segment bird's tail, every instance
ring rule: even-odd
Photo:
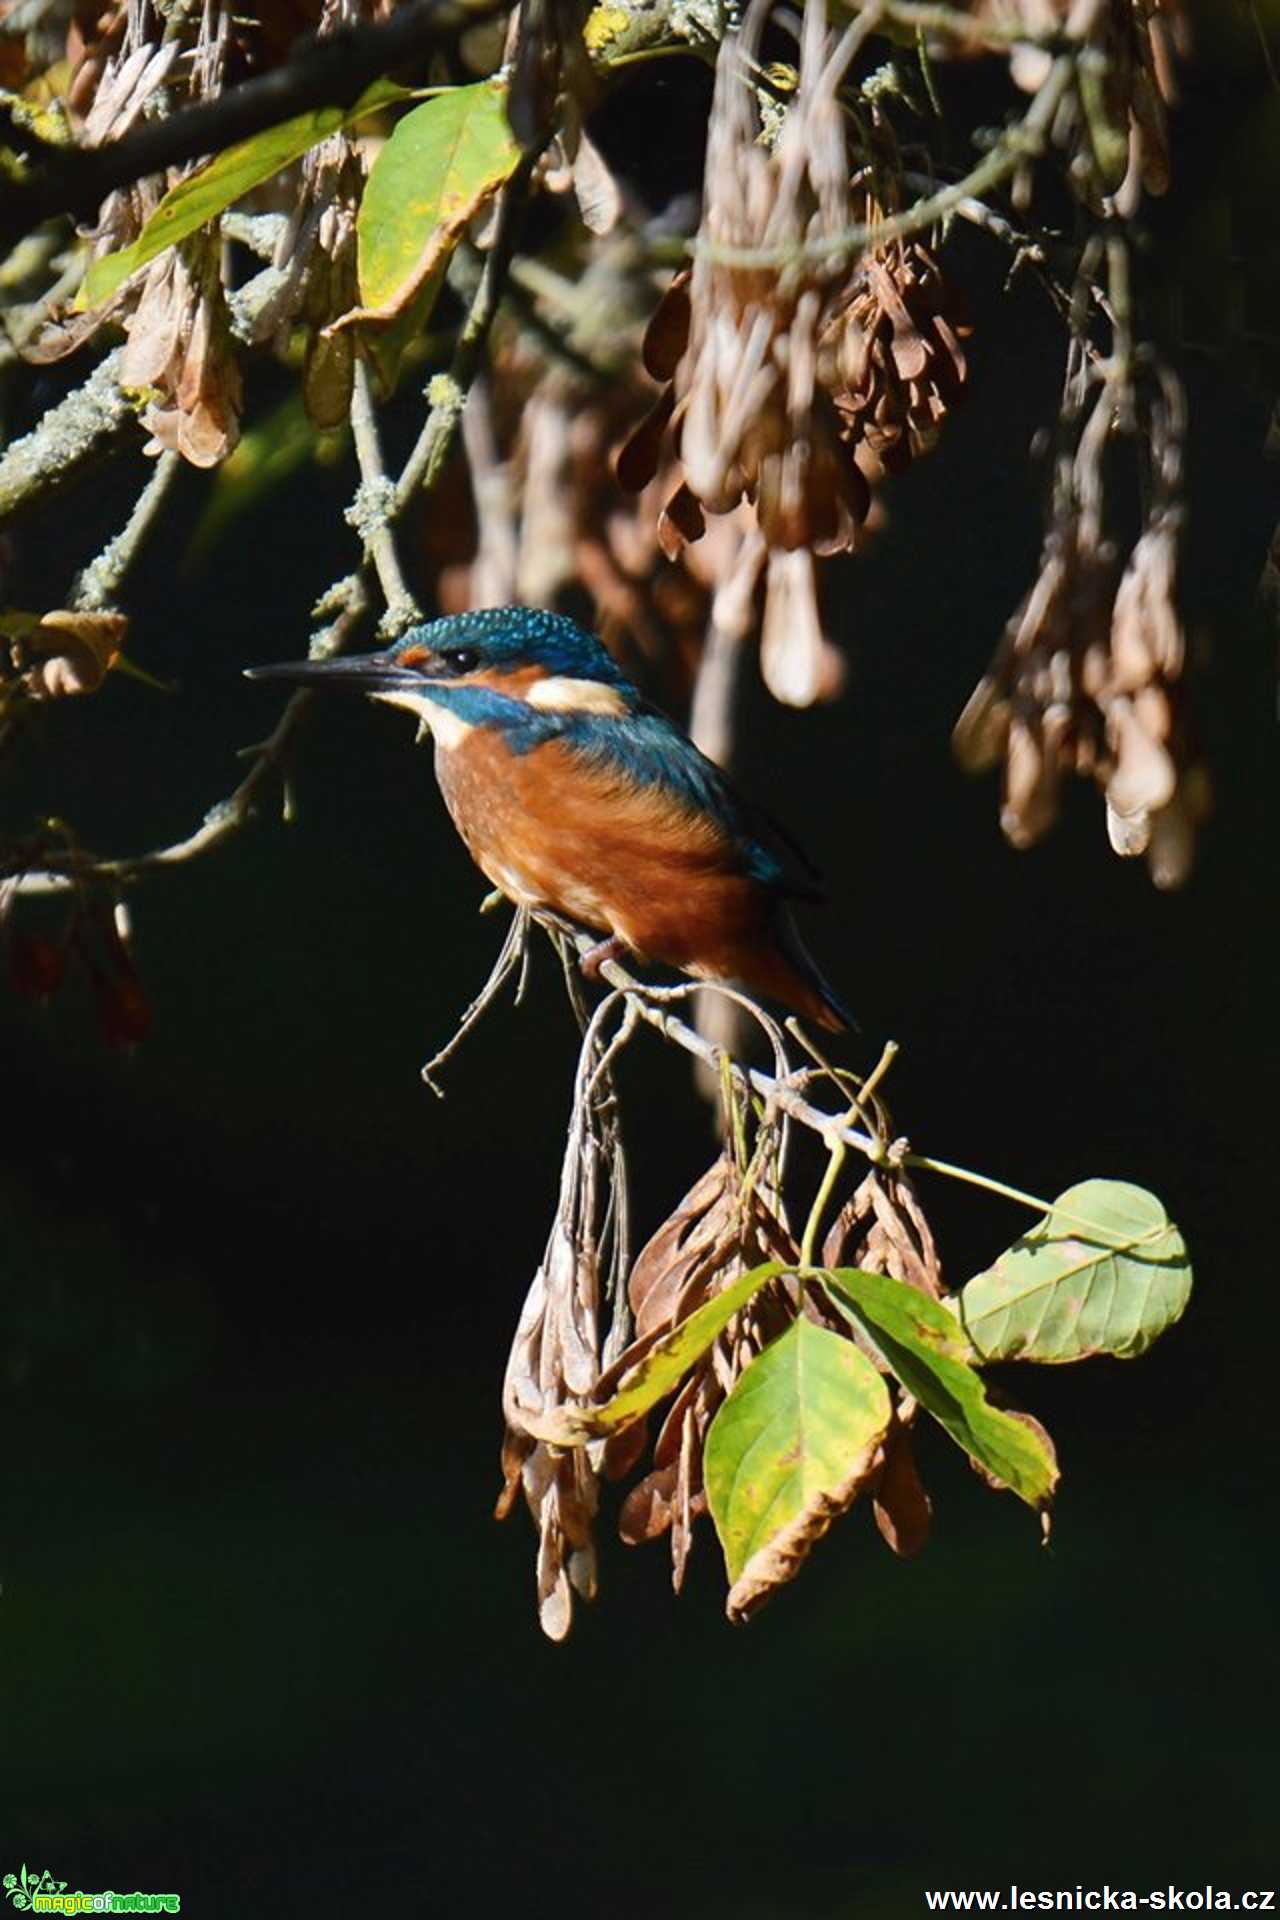
[[[787,983],[774,989],[800,1012],[827,1030],[840,1031],[857,1026],[853,1014],[832,988],[805,946],[788,912],[780,908],[776,922],[778,957],[789,977]]]

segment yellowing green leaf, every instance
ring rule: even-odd
[[[1180,1317],[1189,1299],[1192,1277],[1184,1241],[1157,1198],[1138,1186],[1095,1178],[1075,1186],[1056,1200],[1049,1214],[995,1261],[993,1267],[970,1280],[959,1295],[960,1319],[977,1352],[986,1360],[1014,1358],[1061,1364],[1104,1353],[1123,1358],[1137,1357]]]
[[[413,300],[427,279],[448,256],[471,219],[511,173],[521,157],[506,116],[506,87],[487,81],[445,91],[402,117],[372,167],[357,221],[359,286],[363,309],[355,318],[389,322]]]
[[[983,1382],[970,1363],[972,1352],[963,1330],[945,1308],[913,1287],[887,1276],[854,1269],[832,1269],[821,1276],[854,1313],[901,1384],[987,1473],[1035,1508],[1048,1504],[1057,1482],[1057,1468],[1051,1449],[1032,1425],[989,1404]]]
[[[521,1427],[533,1437],[560,1446],[579,1445],[631,1425],[668,1394],[761,1287],[787,1269],[773,1261],[745,1272],[675,1327],[650,1343],[636,1343],[641,1350],[634,1362],[619,1362],[617,1389],[605,1401],[592,1405],[564,1405],[541,1413],[522,1407]]]
[[[723,1548],[732,1585],[727,1607],[731,1618],[744,1618],[776,1587],[795,1576],[814,1544],[855,1498],[873,1472],[891,1421],[891,1402],[881,1374],[851,1341],[800,1317],[745,1370],[710,1426],[704,1453],[704,1480],[710,1510]]]
[[[408,90],[383,78],[367,88],[352,108],[326,107],[310,110],[237,143],[170,188],[132,245],[102,257],[90,267],[75,305],[81,311],[108,301],[128,277],[167,248],[197,230],[325,138],[376,109],[412,96]]]

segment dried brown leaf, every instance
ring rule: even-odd
[[[682,483],[668,499],[659,516],[658,529],[659,544],[667,558],[672,561],[677,559],[685,545],[694,543],[701,539],[706,530],[706,519],[701,505],[687,484]]]
[[[693,270],[687,267],[675,275],[649,321],[642,342],[642,358],[645,369],[653,379],[663,382],[671,381],[688,346],[691,308],[689,289]]]
[[[55,610],[12,635],[9,647],[10,661],[32,699],[56,698],[96,691],[121,652],[128,629],[128,619],[122,614]]]
[[[626,492],[640,494],[658,472],[663,439],[673,414],[675,394],[668,387],[632,430],[617,451],[614,460],[614,473],[619,484]]]
[[[732,1161],[723,1154],[699,1179],[635,1258],[628,1283],[628,1295],[638,1336],[653,1333],[674,1323],[677,1307],[692,1275],[712,1260],[731,1217],[735,1188]]]
[[[619,1535],[626,1545],[640,1545],[661,1537],[670,1528],[679,1470],[678,1459],[665,1466],[654,1469],[632,1489],[622,1504],[619,1516]]]
[[[823,1245],[823,1264],[829,1267],[853,1266],[869,1272],[887,1274],[938,1300],[944,1295],[941,1265],[932,1233],[908,1174],[904,1170],[872,1168],[832,1223]]]
[[[932,1505],[917,1472],[910,1432],[896,1419],[885,1444],[883,1469],[874,1491],[873,1512],[876,1524],[887,1545],[898,1557],[909,1558],[921,1551],[927,1542],[931,1523]]]

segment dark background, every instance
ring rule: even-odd
[[[952,767],[949,729],[1037,561],[1041,489],[1026,448],[1058,403],[1056,323],[1030,280],[1000,299],[1001,256],[964,234],[951,255],[977,315],[973,395],[935,457],[890,491],[890,526],[868,555],[825,576],[831,620],[854,661],[849,694],[834,710],[791,716],[750,698],[742,777],[801,833],[832,881],[832,904],[807,931],[864,1025],[855,1064],[895,1036],[894,1111],[917,1146],[1047,1194],[1097,1173],[1152,1185],[1190,1239],[1198,1285],[1187,1320],[1146,1359],[1010,1376],[1055,1434],[1066,1473],[1051,1550],[1014,1500],[987,1494],[940,1431],[921,1448],[937,1521],[925,1556],[899,1565],[856,1512],[748,1629],[724,1623],[722,1570],[709,1532],[677,1603],[663,1550],[604,1546],[602,1598],[559,1649],[537,1631],[528,1522],[493,1525],[502,1363],[551,1212],[575,1039],[547,956],[525,1009],[492,1013],[435,1102],[416,1074],[484,974],[499,934],[402,716],[336,700],[314,717],[297,765],[300,817],[145,886],[135,900],[139,962],[157,1012],[153,1034],[131,1060],[105,1053],[73,992],[44,1016],[1,1002],[8,1096],[0,1105],[0,1624],[3,1871],[47,1867],[72,1887],[177,1890],[192,1914],[294,1915],[325,1901],[367,1912],[517,1911],[762,1918],[918,1913],[925,1886],[1274,1885],[1272,1382],[1275,863],[1272,644],[1253,597],[1280,495],[1264,453],[1267,274],[1248,244],[1259,156],[1272,152],[1275,101],[1238,45],[1209,46],[1180,123],[1179,194],[1153,214],[1151,268],[1180,335],[1192,406],[1192,530],[1185,586],[1218,801],[1191,884],[1169,897],[1107,851],[1099,800],[1082,789],[1043,848],[1015,857],[998,836],[995,791]],[[238,777],[231,750],[268,730],[276,696],[239,680],[242,663],[300,654],[311,600],[337,570],[348,470],[309,471],[198,568],[183,559],[200,498],[190,486],[129,591],[136,655],[182,688],[169,699],[115,675],[98,698],[49,712],[39,749],[0,788],[6,811],[55,806],[121,851],[182,835]],[[679,1057],[643,1045],[625,1083],[643,1225],[654,1225],[710,1156],[708,1126]],[[656,205],[695,167],[702,76],[647,74],[616,105],[610,137]],[[24,537],[25,585],[57,591],[118,522],[141,467],[84,485]],[[924,1191],[955,1283],[994,1254],[1024,1222],[1017,1210],[935,1180]],[[655,116],[689,134],[647,151]]]

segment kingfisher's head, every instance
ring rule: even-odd
[[[448,616],[410,629],[392,647],[375,654],[271,665],[247,670],[249,678],[277,678],[304,684],[345,687],[415,712],[445,745],[462,728],[520,718],[512,703],[527,710],[527,716],[577,713],[620,716],[633,710],[640,697],[597,638],[565,616],[544,610],[513,606]]]

